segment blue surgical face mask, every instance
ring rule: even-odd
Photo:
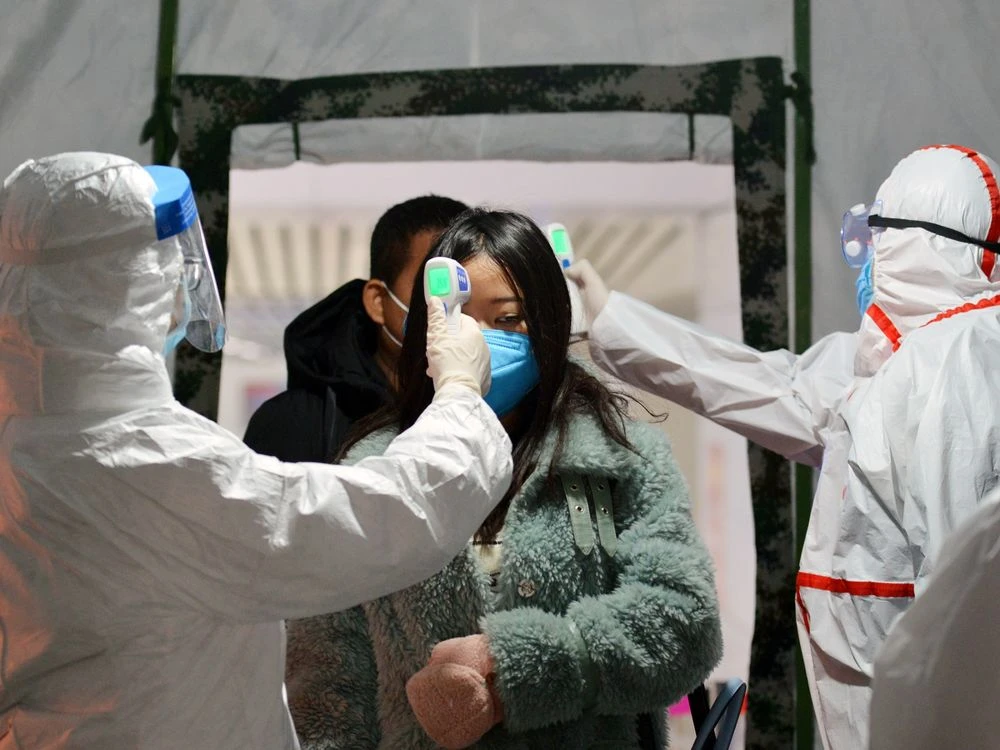
[[[859,311],[863,318],[873,301],[874,292],[872,276],[873,268],[873,258],[869,258],[860,271],[856,281],[856,298]]]
[[[491,354],[491,372],[492,384],[484,400],[500,418],[512,411],[539,382],[540,375],[538,365],[533,352],[530,339],[526,334],[493,329],[487,329],[482,332]]]

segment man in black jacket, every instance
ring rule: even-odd
[[[402,337],[403,323],[416,274],[431,245],[457,215],[467,208],[462,202],[430,194],[400,203],[387,210],[375,225],[371,240],[371,279],[351,281],[300,314],[285,330],[284,344],[288,373],[287,390],[261,405],[250,420],[243,440],[255,451],[287,461],[325,462],[332,459],[354,423],[375,411],[389,399]]]

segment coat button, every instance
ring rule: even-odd
[[[534,582],[530,580],[523,580],[519,582],[517,589],[520,596],[524,598],[532,598],[536,593],[536,586]]]

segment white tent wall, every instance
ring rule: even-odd
[[[791,56],[791,0],[580,1],[569,14],[560,2],[473,2],[469,0],[376,1],[181,0],[176,72],[306,77],[362,72],[498,65],[595,62],[676,64],[765,55]],[[910,149],[932,142],[957,142],[995,154],[1000,85],[989,53],[1000,24],[1000,4],[992,0],[882,0],[842,0],[811,3],[816,162],[813,183],[813,335],[856,327],[851,275],[840,261],[837,246],[839,218],[845,208],[872,195],[895,162]],[[67,150],[106,150],[148,162],[151,150],[137,141],[153,99],[158,16],[156,4],[111,0],[11,0],[0,4],[0,175],[6,175],[24,159]]]
[[[123,0],[3,0],[0,4],[0,176],[5,177],[22,161],[64,151],[95,150],[121,154],[146,164],[151,160],[151,148],[139,144],[143,124],[149,116],[155,89],[154,73],[158,22],[158,3]]]
[[[344,74],[520,65],[611,63],[673,65],[783,54],[790,50],[791,12],[787,0],[740,0],[738,14],[728,0],[583,0],[572,4],[531,0],[351,0],[332,3],[321,0],[238,0],[203,2],[183,2],[179,38],[178,73],[249,75],[293,79]]]
[[[991,52],[1000,29],[1000,3],[995,0],[879,0],[818,0],[812,3],[813,94],[817,161],[814,168],[812,192],[813,332],[815,338],[834,330],[852,330],[859,325],[853,286],[855,275],[844,265],[838,244],[842,212],[858,202],[869,202],[896,162],[913,149],[933,143],[958,143],[1000,158],[1000,78]]]
[[[485,2],[481,0],[354,0],[331,3],[320,0],[181,0],[175,66],[177,74],[227,74],[292,79],[358,73],[538,64],[595,63],[677,64],[785,54],[790,46],[790,14],[785,0],[741,0],[741,14],[733,14],[727,0],[687,0],[666,4],[649,0],[591,0],[574,4],[571,14],[563,3],[516,0]],[[0,174],[6,175],[23,159],[66,150],[101,149],[148,161],[150,150],[137,144],[153,100],[158,17],[154,3],[136,4],[121,0],[35,0],[0,3]]]

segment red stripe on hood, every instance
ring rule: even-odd
[[[986,240],[995,243],[1000,237],[1000,187],[994,174],[990,167],[978,152],[959,145],[950,144],[927,147],[931,149],[945,148],[958,151],[966,156],[977,166],[981,173],[987,189],[991,205],[991,221]],[[996,263],[996,257],[993,252],[984,250],[981,268],[987,279],[990,279]]]
[[[873,320],[892,345],[893,352],[899,348],[901,341],[901,334],[883,310],[878,305],[873,304],[866,310],[866,315]]]
[[[983,299],[977,302],[971,302],[949,310],[945,311],[926,323],[920,327],[924,327],[960,314],[993,307],[1000,306],[1000,296],[994,296],[994,297]]]

